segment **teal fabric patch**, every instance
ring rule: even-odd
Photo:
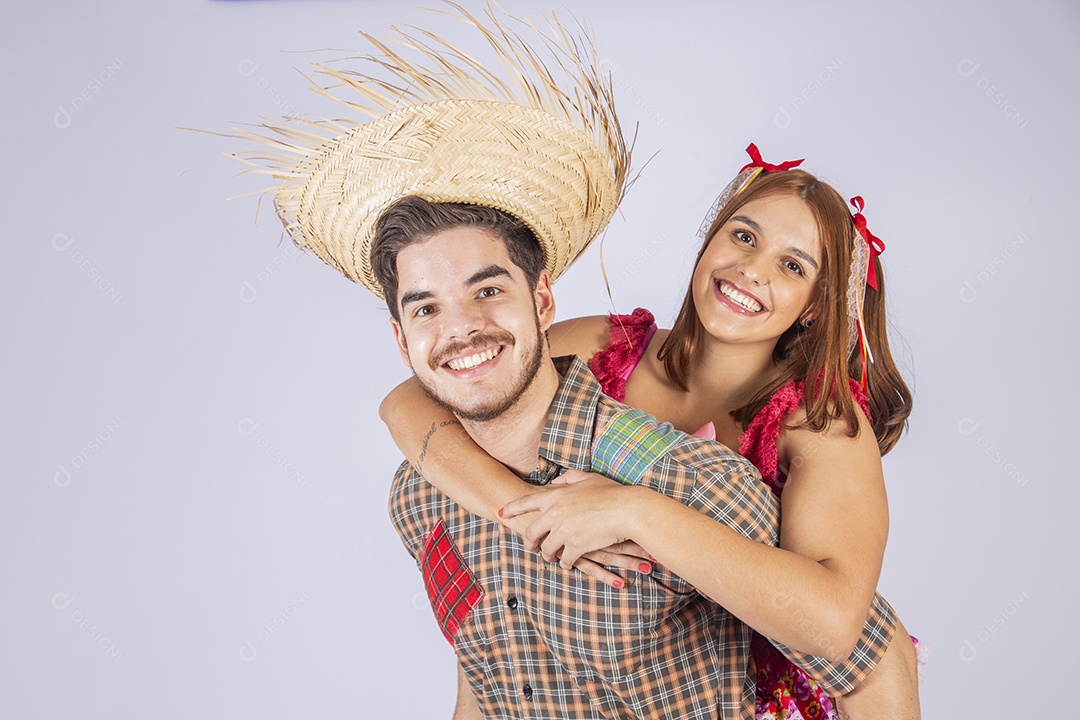
[[[616,416],[595,440],[592,463],[592,470],[628,485],[637,485],[648,470],[686,435],[669,424],[658,424],[654,417],[640,410],[631,409]]]

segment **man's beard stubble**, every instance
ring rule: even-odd
[[[543,345],[545,338],[537,317],[534,350],[525,360],[525,364],[520,373],[512,379],[502,396],[483,406],[468,408],[459,406],[441,396],[418,375],[414,371],[414,376],[424,393],[438,405],[446,409],[462,420],[479,423],[488,422],[501,416],[514,406],[524,395],[536,378],[543,359]],[[432,371],[437,372],[446,359],[469,349],[495,344],[504,346],[503,353],[517,345],[512,335],[502,331],[498,331],[473,338],[468,343],[460,343],[449,346],[428,361]]]

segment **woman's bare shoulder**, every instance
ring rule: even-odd
[[[554,323],[548,333],[552,356],[575,355],[584,360],[589,360],[595,353],[609,345],[611,325],[607,315],[598,315],[570,319]]]
[[[800,404],[798,408],[782,419],[777,445],[780,462],[789,467],[793,464],[802,465],[806,463],[817,464],[818,459],[823,460],[833,453],[850,454],[851,458],[864,456],[876,460],[880,467],[880,454],[872,426],[864,413],[857,409],[856,416],[858,427],[854,437],[849,422],[841,417],[832,420],[824,430],[816,431],[804,426],[807,416],[805,404]]]

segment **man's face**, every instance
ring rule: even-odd
[[[535,289],[530,287],[522,270],[511,262],[503,241],[489,232],[471,227],[456,227],[404,248],[396,257],[399,281],[398,298],[401,321],[391,321],[402,357],[412,369],[423,390],[461,419],[482,422],[500,416],[527,393],[544,357],[546,348],[543,335],[554,319],[554,306],[547,274],[543,272]]]

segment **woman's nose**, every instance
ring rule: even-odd
[[[749,281],[754,284],[760,284],[766,281],[768,277],[768,270],[767,259],[760,254],[756,253],[743,259],[739,267],[739,273]]]

